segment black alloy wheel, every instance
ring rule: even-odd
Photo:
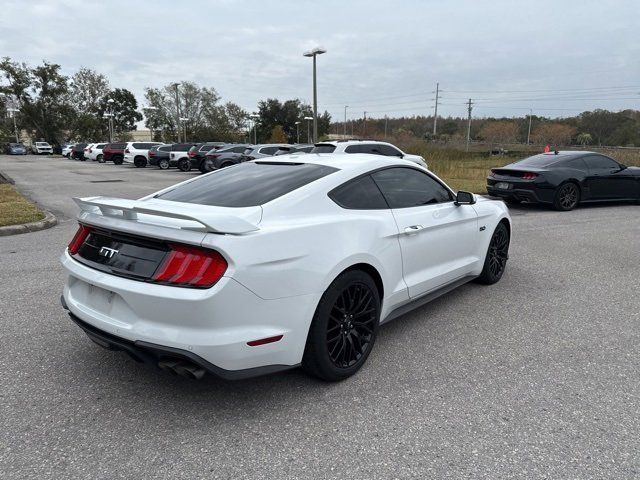
[[[309,373],[326,381],[338,381],[346,378],[357,372],[365,362],[375,343],[380,316],[380,300],[378,290],[372,278],[364,271],[352,270],[340,275],[325,292],[318,305],[309,333],[302,363],[303,368]]]
[[[134,158],[134,166],[137,168],[142,168],[146,167],[147,162],[146,158],[145,158],[141,156],[138,156]]]
[[[499,281],[503,275],[506,268],[506,264],[508,259],[508,251],[510,242],[510,238],[508,229],[504,223],[499,223],[494,232],[491,238],[485,260],[482,272],[477,279],[478,283],[489,284],[493,284]]]
[[[565,183],[558,188],[555,194],[554,201],[554,209],[561,211],[569,211],[575,208],[579,202],[580,196],[579,187],[574,183]]]
[[[191,170],[191,164],[190,160],[183,158],[178,163],[178,168],[183,172],[187,172]]]
[[[123,157],[121,156],[114,156],[113,159],[113,163],[116,165],[122,165],[123,163]]]

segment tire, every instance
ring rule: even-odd
[[[215,167],[212,160],[210,160],[204,159],[204,160],[200,162],[199,169],[201,173],[205,174],[215,170]]]
[[[97,161],[100,163],[105,163],[105,161],[103,155],[104,154],[99,154],[97,157]]]
[[[163,170],[169,169],[170,165],[169,160],[167,159],[160,159],[158,162],[158,167]]]
[[[183,172],[187,172],[191,170],[191,163],[189,159],[184,158],[179,160],[178,165],[179,170]]]
[[[68,159],[70,159],[70,153],[65,154],[65,157]]]
[[[147,161],[145,157],[141,156],[138,156],[134,158],[134,166],[137,168],[145,168],[147,164]]]
[[[580,200],[580,190],[577,184],[571,182],[567,182],[558,187],[555,193],[553,203],[553,209],[560,211],[569,211],[575,208],[578,204]]]
[[[494,231],[489,244],[482,271],[476,282],[488,285],[497,283],[502,277],[506,268],[506,264],[508,259],[508,252],[510,240],[509,230],[504,223],[499,223]]]
[[[380,316],[380,300],[378,290],[373,280],[367,273],[353,269],[342,274],[330,285],[321,298],[313,318],[308,335],[301,367],[309,374],[326,381],[338,381],[346,379],[357,372],[366,361],[374,345],[377,334]]]
[[[232,162],[226,162],[222,164],[220,168],[224,168],[234,165],[234,163]]]
[[[115,156],[113,159],[113,163],[116,165],[122,165],[123,163],[123,157],[121,156]]]

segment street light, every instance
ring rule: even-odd
[[[344,108],[344,123],[343,136],[345,140],[346,138],[346,132],[347,126],[346,128],[347,120],[347,111],[348,105],[345,105]]]
[[[299,126],[301,122],[302,121],[296,121],[295,123],[296,127],[296,131],[297,141],[298,145],[300,143],[299,134]]]
[[[252,119],[253,119],[254,139],[254,145],[258,144],[257,143],[257,119],[261,118],[260,117],[257,113],[253,112],[249,117]]]
[[[307,143],[315,143],[310,141],[310,121],[314,120],[314,117],[310,117],[308,116],[303,118],[307,121]]]
[[[312,50],[308,51],[303,54],[306,57],[313,57],[313,134],[314,142],[317,141],[317,92],[316,69],[316,59],[317,55],[323,54],[327,52],[327,50],[321,47],[317,47]]]
[[[7,112],[12,112],[12,116],[14,125],[14,129],[15,133],[16,143],[20,143],[19,139],[19,135],[17,127],[16,118],[16,113],[20,110],[16,108],[7,108]]]
[[[109,109],[109,113],[105,114],[103,114],[103,116],[108,118],[109,126],[109,143],[112,143],[113,139],[113,118],[114,116],[113,111],[113,107],[114,99],[111,98],[107,100],[107,101]]]
[[[180,112],[179,97],[179,93],[178,88],[180,84],[180,82],[175,82],[170,85],[175,89],[176,112],[177,126],[176,124],[177,136],[177,140],[179,144],[181,142],[180,135],[181,128],[180,127]]]
[[[189,120],[189,118],[184,117],[180,117],[179,120],[183,122],[184,128],[184,141],[186,144],[187,140],[187,129],[186,122],[190,121]]]

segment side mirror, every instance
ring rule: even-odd
[[[474,194],[464,191],[458,191],[456,195],[455,205],[472,205],[476,203],[476,200]]]

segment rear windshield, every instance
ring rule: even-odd
[[[126,143],[111,143],[113,144],[109,144],[109,148],[114,149],[123,149],[126,147]]]
[[[312,150],[308,153],[333,153],[333,151],[337,148],[333,145],[329,144],[323,144],[321,145],[317,145],[311,149]]]
[[[298,164],[270,162],[247,162],[232,167],[228,167],[202,177],[157,196],[164,200],[225,207],[244,207],[261,205],[293,191],[338,170],[328,166],[302,163]]]
[[[532,167],[545,167],[555,163],[561,160],[567,160],[573,158],[573,156],[562,155],[546,154],[539,154],[524,159],[515,163],[519,166]]]

